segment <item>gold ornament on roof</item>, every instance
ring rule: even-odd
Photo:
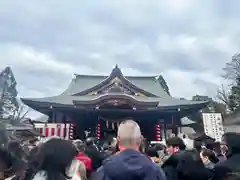
[[[136,94],[135,92],[135,96],[138,96],[145,97],[145,95],[141,93],[137,92]]]
[[[117,84],[121,82],[121,80],[117,77],[115,77],[115,78],[111,80],[110,84],[117,83]]]

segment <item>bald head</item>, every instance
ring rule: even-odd
[[[122,146],[126,147],[135,146],[140,146],[142,137],[140,128],[138,124],[135,121],[131,120],[125,120],[127,121],[123,121],[119,126],[118,131],[118,137],[119,145]]]

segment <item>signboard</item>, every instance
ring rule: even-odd
[[[217,141],[221,141],[222,137],[224,133],[224,129],[222,120],[222,116],[221,113],[204,113],[202,114],[203,118],[204,130],[206,134],[207,135],[213,138]]]

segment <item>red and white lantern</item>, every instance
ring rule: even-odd
[[[156,141],[161,141],[161,131],[160,124],[157,123],[155,126],[155,137]]]
[[[98,120],[98,122],[96,130],[97,139],[100,140],[101,136],[100,132],[101,130],[100,120]]]

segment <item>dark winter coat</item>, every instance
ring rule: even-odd
[[[127,149],[115,155],[111,156],[103,162],[103,164],[94,175],[93,180],[166,180],[164,172],[145,155],[141,153],[131,149]]]

